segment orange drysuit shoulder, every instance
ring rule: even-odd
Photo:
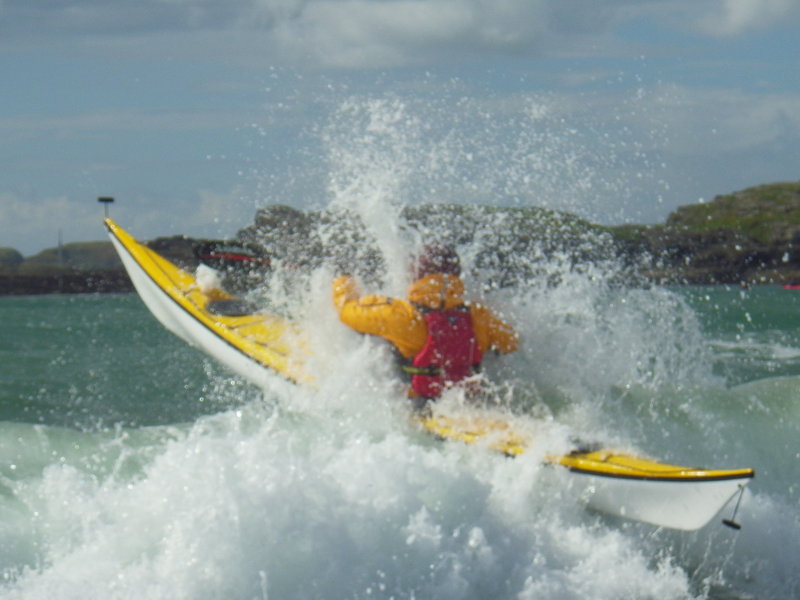
[[[489,309],[479,304],[470,304],[470,309],[473,321],[473,325],[479,348],[484,353],[491,350],[502,353],[510,353],[516,351],[519,345],[519,337],[513,328],[499,318]]]

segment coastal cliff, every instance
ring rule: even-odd
[[[608,228],[623,256],[643,259],[643,271],[649,278],[661,282],[680,284],[737,284],[786,283],[800,281],[800,181],[763,185],[716,197],[713,201],[680,207],[670,215],[664,224],[648,226],[628,225]]]
[[[423,234],[427,231],[443,232],[452,242],[477,247],[475,265],[495,273],[499,284],[508,286],[537,275],[537,262],[554,255],[567,256],[572,265],[601,260],[622,261],[632,282],[654,282],[664,284],[723,284],[746,285],[800,281],[800,181],[763,185],[719,196],[710,202],[678,207],[663,224],[600,226],[568,214],[537,208],[443,205],[422,205],[405,208],[402,215],[407,226]],[[327,261],[337,265],[353,265],[368,279],[381,271],[382,260],[357,217],[346,213],[323,211],[302,211],[283,205],[272,205],[258,211],[253,224],[240,230],[233,240],[215,242],[178,236],[153,240],[148,245],[185,268],[195,268],[200,250],[215,244],[236,243],[277,262],[300,268],[312,268]],[[27,259],[13,248],[0,248],[0,295],[59,293],[129,292],[133,289],[110,242],[85,242],[49,249]],[[487,237],[485,223],[496,225]]]

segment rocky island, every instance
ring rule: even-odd
[[[612,260],[624,265],[627,280],[634,283],[751,285],[800,281],[800,181],[763,185],[720,196],[709,202],[678,207],[663,224],[604,226],[593,224],[570,214],[536,208],[445,205],[406,206],[402,215],[407,227],[423,232],[433,230],[457,243],[476,247],[475,265],[494,274],[497,284],[510,285],[538,275],[537,264],[551,256],[565,257],[573,265]],[[180,265],[194,269],[207,249],[236,244],[252,257],[261,257],[261,267],[269,260],[298,268],[312,268],[326,261],[355,268],[362,276],[371,277],[380,272],[382,258],[355,216],[329,211],[302,211],[283,205],[272,205],[258,211],[253,224],[240,230],[233,240],[203,240],[184,237],[159,238],[147,244]],[[0,295],[76,293],[130,292],[133,288],[110,242],[71,243],[26,258],[12,248],[0,248]]]

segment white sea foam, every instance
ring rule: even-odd
[[[607,441],[666,458],[684,453],[711,465],[747,457],[749,448],[768,441],[772,398],[762,390],[730,394],[711,374],[711,354],[693,312],[678,294],[667,290],[620,288],[618,266],[606,263],[576,271],[563,256],[541,261],[542,279],[513,290],[481,290],[481,280],[466,280],[521,330],[524,346],[516,356],[487,360],[488,377],[507,382],[497,395],[515,409],[537,416],[540,427],[533,450],[514,461],[480,448],[436,441],[410,424],[389,351],[379,340],[359,337],[339,323],[330,307],[330,266],[311,274],[302,294],[272,299],[312,330],[312,347],[326,350],[309,359],[320,376],[316,388],[295,387],[278,378],[260,399],[211,366],[204,395],[229,408],[182,425],[92,433],[24,425],[0,425],[0,448],[5,462],[0,499],[4,598],[238,598],[681,599],[711,597],[787,598],[797,594],[797,495],[776,485],[744,495],[737,517],[745,527],[737,534],[716,521],[698,533],[672,532],[593,514],[570,491],[566,471],[541,465],[544,454],[566,450],[572,438]],[[398,207],[427,190],[442,199],[508,190],[519,199],[524,188],[553,200],[563,184],[578,204],[608,173],[597,173],[568,135],[559,137],[540,98],[522,103],[521,112],[498,125],[467,101],[453,108],[455,119],[475,118],[476,128],[444,136],[448,122],[440,106],[429,115],[416,104],[395,99],[349,99],[320,131],[329,155],[331,205],[359,213],[387,260],[386,292],[404,293],[408,247],[420,241],[397,221]],[[754,428],[738,413],[749,410],[760,420]],[[468,271],[475,254],[460,247]],[[796,471],[796,457],[778,463]],[[625,186],[606,179],[605,189]],[[509,130],[519,134],[504,146]]]
[[[688,598],[688,577],[677,567],[650,559],[653,548],[646,538],[629,537],[585,514],[575,499],[562,496],[558,477],[534,460],[513,461],[456,445],[423,440],[410,426],[350,428],[323,412],[271,414],[253,406],[199,421],[178,438],[166,443],[138,477],[97,477],[70,464],[50,464],[35,482],[16,486],[15,493],[30,512],[41,565],[26,569],[4,597],[111,598],[326,597],[446,597],[450,598],[529,597],[582,598],[594,584],[597,598],[634,597]],[[386,409],[385,398],[375,398],[375,405],[362,407],[362,422]]]

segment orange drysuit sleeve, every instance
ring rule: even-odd
[[[342,322],[359,332],[378,336],[390,341],[405,358],[411,358],[417,354],[424,345],[427,337],[427,328],[421,313],[407,301],[373,294],[360,297],[356,282],[350,277],[344,276],[336,278],[333,284],[333,300]]]

